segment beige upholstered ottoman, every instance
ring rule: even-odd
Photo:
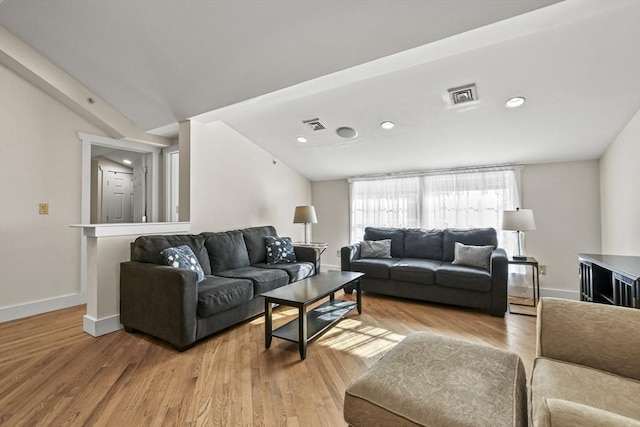
[[[527,426],[527,393],[524,367],[518,355],[491,347],[422,332],[414,332],[409,335],[359,378],[348,387],[345,394],[344,417],[348,424],[355,427],[386,426]]]

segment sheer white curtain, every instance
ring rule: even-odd
[[[367,180],[359,180],[351,183],[351,242],[362,241],[364,233],[364,228],[368,226],[381,227],[420,227],[420,177],[414,177],[405,177]]]
[[[503,210],[513,210],[519,206],[518,182],[514,168],[501,168],[493,170],[471,170],[464,172],[447,172],[428,174],[422,177],[422,210],[421,227],[426,228],[467,228],[492,227],[497,230],[499,246],[505,248],[509,254],[512,254],[517,243],[514,233],[501,231]]]

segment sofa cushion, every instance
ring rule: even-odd
[[[216,275],[224,277],[249,279],[253,282],[254,290],[254,295],[258,295],[262,293],[289,284],[289,276],[286,271],[280,269],[264,268],[258,268],[249,266],[220,272],[216,273]]]
[[[283,238],[272,236],[265,236],[265,241],[267,256],[267,264],[283,264],[296,262],[296,256],[293,245],[290,238],[287,237]]]
[[[397,258],[365,258],[352,261],[351,266],[351,271],[360,272],[364,273],[366,277],[381,279],[389,279],[389,268],[400,260]]]
[[[365,227],[364,236],[363,240],[380,240],[391,239],[391,256],[395,258],[400,258],[404,256],[404,230],[395,228],[387,228]]]
[[[442,263],[441,261],[433,260],[409,258],[403,258],[390,267],[390,278],[394,280],[430,285],[435,284],[435,271]]]
[[[253,298],[253,284],[250,280],[225,278],[216,276],[206,276],[204,280],[198,284],[198,301],[197,310],[198,316],[205,318],[248,302]]]
[[[433,230],[407,229],[405,231],[404,244],[404,257],[411,258],[417,258],[438,260],[442,260],[443,254],[443,230]]]
[[[244,239],[241,231],[235,229],[234,231],[218,232],[207,232],[201,233],[205,240],[205,247],[208,253],[211,267],[211,274],[217,274],[218,272],[249,266],[249,259]]]
[[[443,261],[452,262],[455,257],[455,241],[466,245],[484,246],[489,245],[496,247],[498,246],[496,230],[492,228],[479,228],[477,229],[445,229],[443,237]]]
[[[545,404],[545,400],[552,399],[558,399],[593,407],[634,419],[640,420],[640,381],[622,377],[592,368],[546,358],[537,358],[534,362],[531,378],[531,409],[533,426],[548,426],[548,411]]]
[[[361,254],[361,258],[391,258],[391,239],[383,239],[385,240],[364,241],[360,242]]]
[[[445,262],[436,269],[436,285],[482,292],[487,292],[491,290],[491,275],[488,270],[479,268],[459,265],[455,265],[450,263]]]
[[[267,253],[266,252],[266,247],[264,238],[267,236],[277,236],[276,229],[272,226],[260,226],[256,227],[248,228],[241,230],[245,243],[249,258],[250,265],[266,262]]]
[[[204,238],[199,235],[151,235],[147,236],[141,236],[136,239],[132,246],[131,261],[150,263],[160,265],[165,265],[161,251],[168,248],[184,245],[188,246],[196,255],[205,275],[211,274],[211,268],[208,254],[204,244]]]
[[[496,247],[490,245],[484,246],[465,245],[455,241],[454,259],[452,264],[464,265],[468,266],[488,269],[491,256],[491,254]]]
[[[286,272],[289,276],[289,284],[306,278],[315,274],[315,268],[313,263],[309,262],[302,262],[298,261],[298,262],[286,264],[273,264],[259,263],[252,266],[254,267],[261,268],[274,269],[278,269]]]
[[[205,276],[201,266],[197,258],[189,246],[181,245],[180,246],[168,248],[161,251],[163,257],[166,265],[176,268],[181,268],[196,272],[198,278],[197,281],[200,282],[204,280]]]

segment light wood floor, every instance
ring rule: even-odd
[[[338,325],[309,345],[306,360],[301,362],[296,345],[275,338],[269,351],[264,348],[264,327],[262,318],[257,318],[212,336],[184,353],[179,353],[143,334],[130,334],[120,331],[96,338],[82,332],[83,306],[0,324],[0,426],[7,426],[261,426],[344,426],[342,411],[344,392],[347,386],[411,331],[422,330],[487,344],[517,352],[522,358],[529,377],[535,352],[535,318],[508,314],[502,320],[477,311],[363,294],[363,315],[354,311]],[[282,306],[274,310],[275,326],[295,315],[294,311]]]

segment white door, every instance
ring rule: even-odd
[[[133,174],[129,173],[109,171],[103,172],[103,184],[102,189],[103,193],[102,212],[102,217],[103,223],[129,223],[133,222],[133,201],[134,197],[133,186]]]

